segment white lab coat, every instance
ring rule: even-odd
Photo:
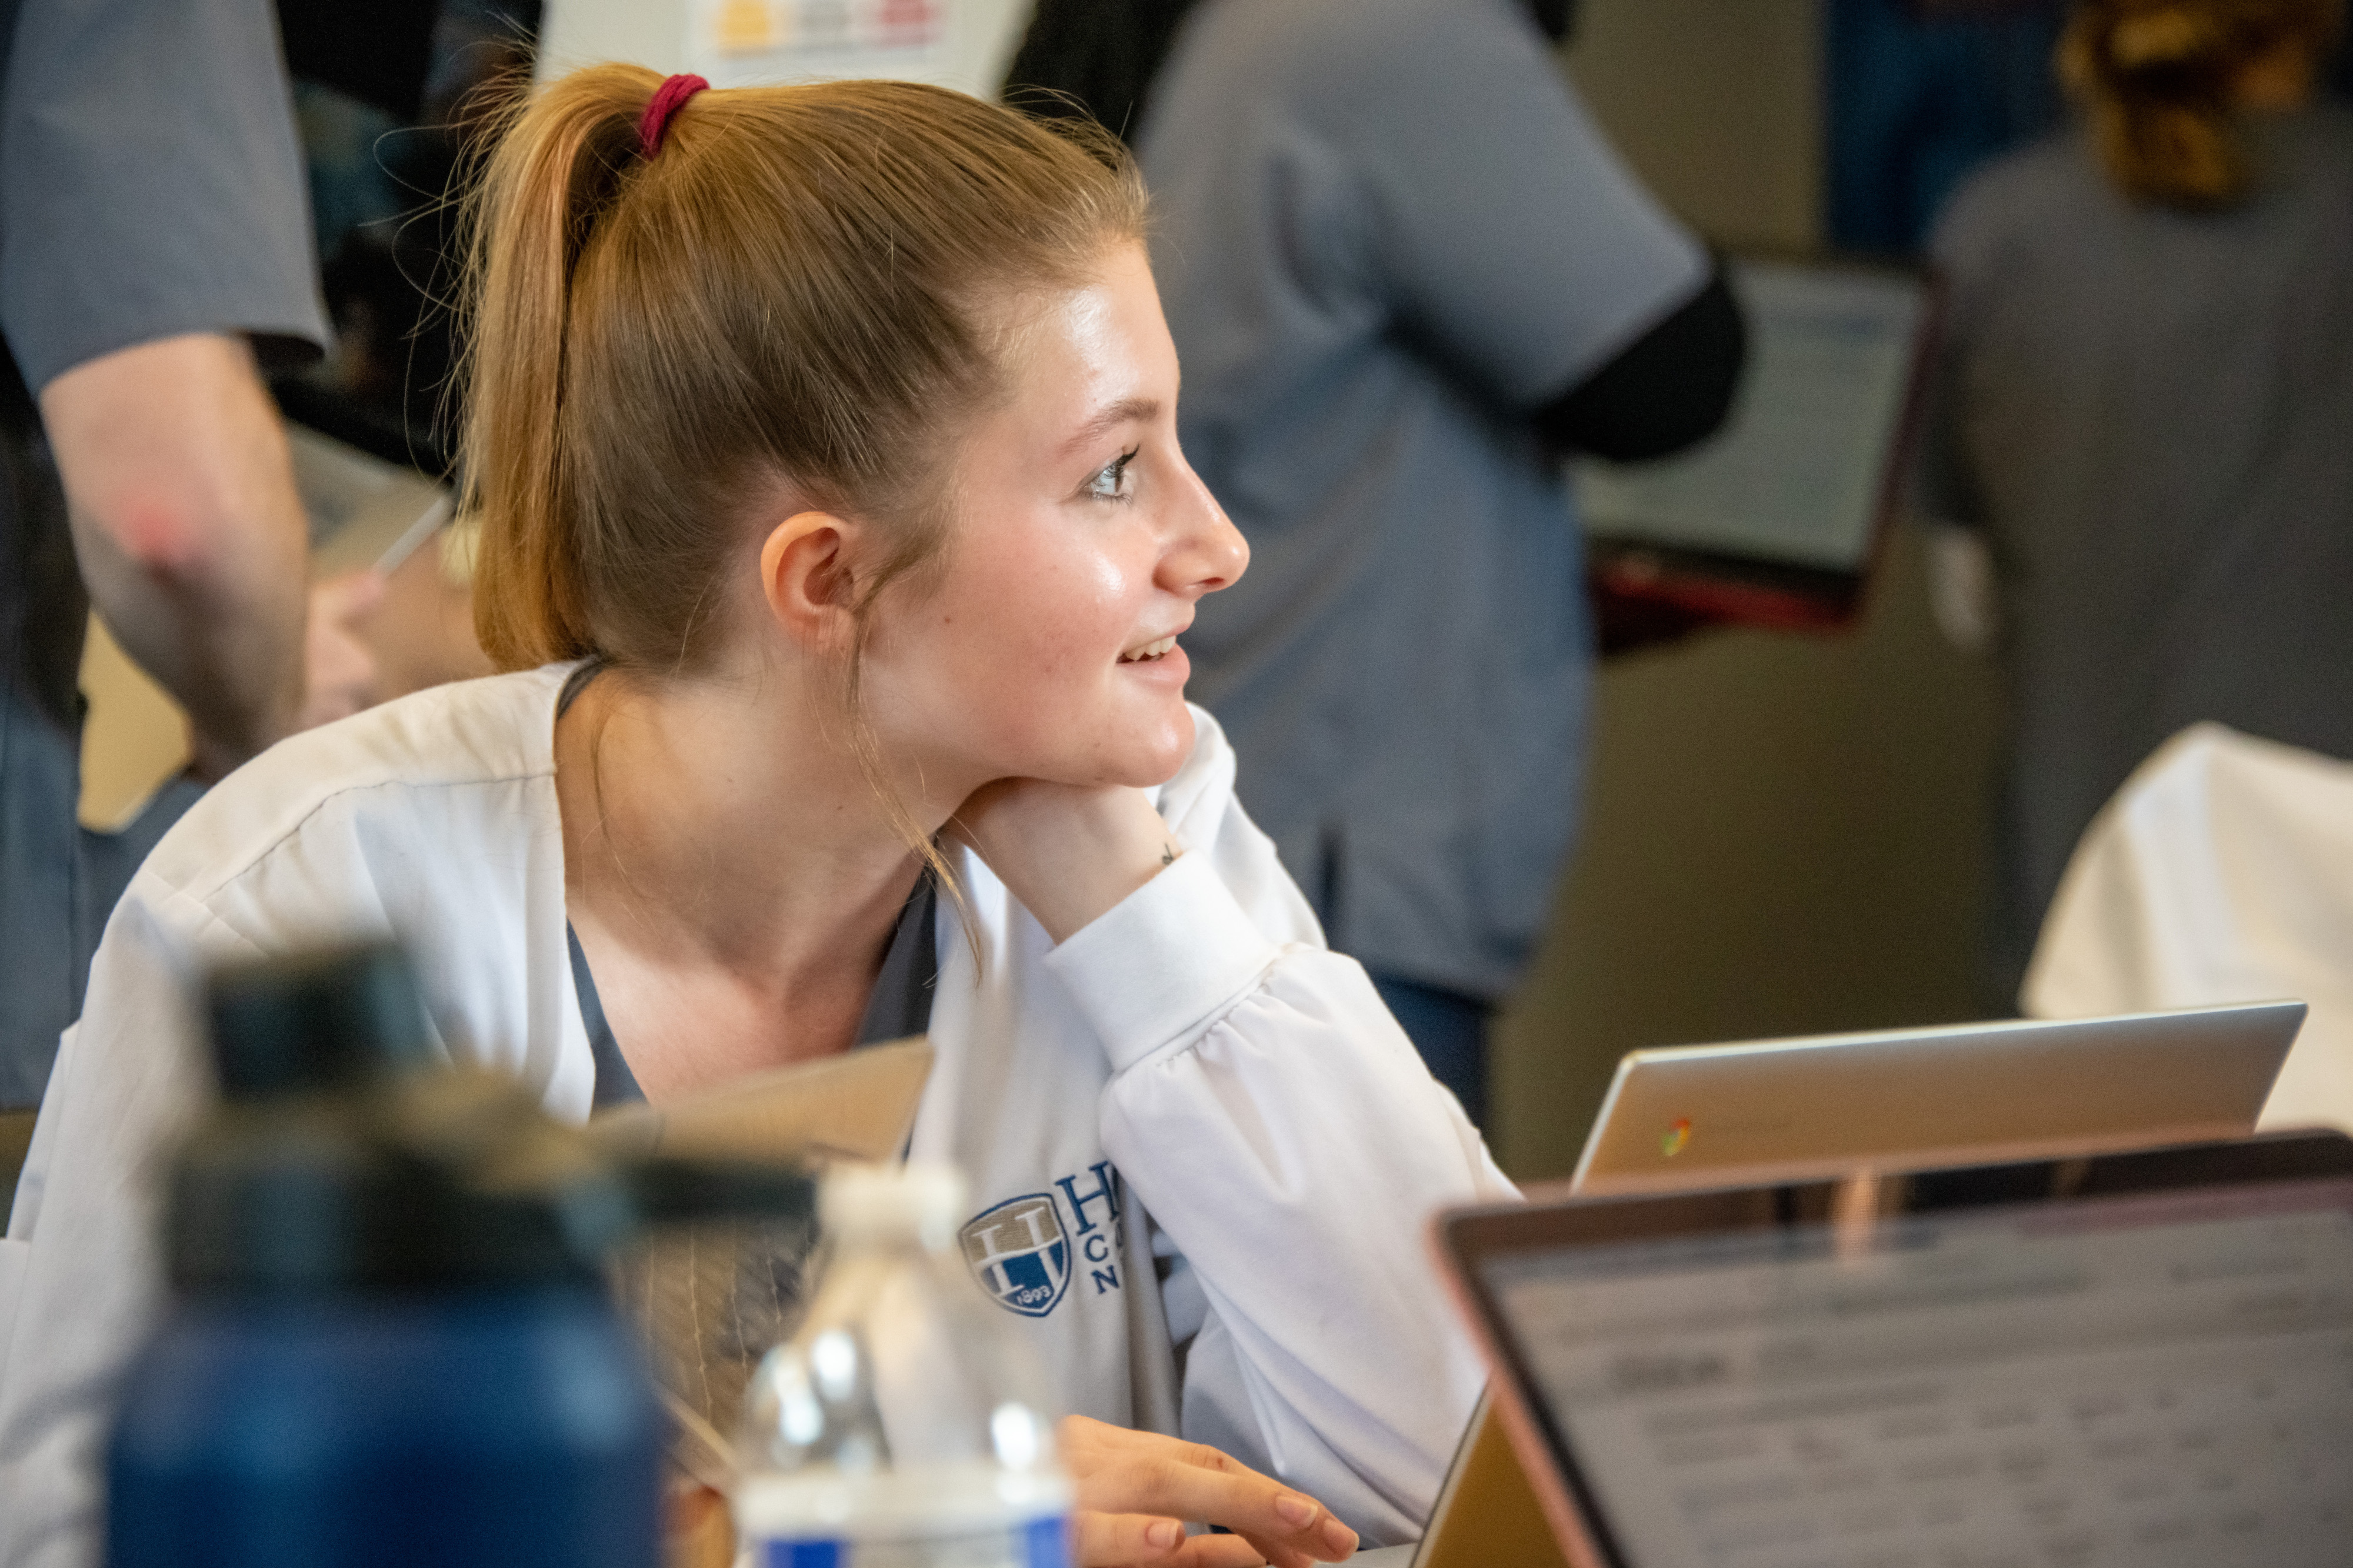
[[[2179,731],[2140,765],[2093,823],[2074,852],[2041,931],[2021,1000],[2032,1016],[2064,1017],[2285,998],[2306,1001],[2310,1010],[2258,1120],[2262,1129],[2333,1126],[2353,1131],[2353,764],[2201,722]]]
[[[1376,1544],[1416,1531],[1482,1382],[1476,1355],[1447,1311],[1422,1237],[1433,1209],[1513,1192],[1452,1099],[1434,1083],[1355,961],[1327,952],[1311,911],[1233,795],[1234,757],[1215,722],[1198,712],[1196,751],[1156,799],[1187,854],[1059,948],[971,854],[957,856],[977,934],[978,960],[943,900],[931,1035],[939,1061],[918,1113],[912,1152],[963,1164],[977,1214],[1024,1197],[1044,1198],[1066,1246],[1039,1258],[1052,1298],[1015,1311],[1072,1410],[1122,1424],[1180,1429],[1320,1498]],[[586,1119],[595,1072],[569,965],[552,727],[565,666],[435,689],[281,743],[212,791],[159,846],[118,908],[96,958],[86,1010],[59,1053],[0,1259],[0,1564],[78,1564],[90,1559],[104,1420],[123,1365],[162,1304],[152,1173],[159,1152],[208,1092],[192,1015],[192,980],[205,963],[389,931],[411,949],[440,1043],[452,1058],[500,1067],[534,1087],[556,1116]]]

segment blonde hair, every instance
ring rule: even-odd
[[[2250,181],[2238,130],[2234,94],[2244,69],[2284,48],[2302,47],[2316,59],[2332,45],[2342,23],[2343,0],[2079,0],[2058,47],[2057,63],[2063,81],[2089,111],[2103,163],[2117,188],[2137,200],[2193,209],[2226,205],[2243,197]]]
[[[956,422],[992,396],[1001,377],[987,305],[1008,290],[1078,285],[1109,244],[1143,232],[1143,188],[1118,144],[1091,127],[1044,127],[1010,110],[942,89],[885,80],[701,91],[674,113],[655,157],[643,156],[638,122],[663,79],[644,68],[603,64],[564,76],[519,107],[474,197],[464,511],[480,521],[474,613],[482,647],[502,669],[586,657],[651,674],[691,671],[710,659],[724,561],[744,542],[747,503],[780,480],[814,504],[876,523],[893,546],[854,591],[862,614],[881,588],[933,556],[944,536],[941,492]]]

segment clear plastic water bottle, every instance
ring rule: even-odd
[[[1053,1453],[1053,1418],[1035,1362],[966,1269],[956,1245],[966,1200],[963,1177],[946,1165],[845,1168],[826,1177],[818,1209],[830,1253],[803,1325],[762,1361],[746,1393],[737,1447],[736,1521],[749,1568],[1066,1568],[1071,1487]]]

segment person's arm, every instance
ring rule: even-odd
[[[69,500],[77,554],[94,605],[125,650],[177,700],[189,716],[195,773],[216,780],[294,728],[303,702],[305,523],[280,424],[242,340],[202,332],[167,338],[106,353],[58,374],[39,394],[43,420]]]
[[[0,331],[26,385],[36,388],[70,502],[80,563],[97,605],[123,646],[179,700],[193,721],[196,772],[216,776],[295,725],[302,700],[302,529],[282,434],[251,365],[248,342],[273,371],[313,360],[327,339],[294,113],[269,0],[47,0],[17,8],[0,103]],[[344,693],[323,693],[317,717],[350,707],[349,643],[318,652],[343,656]]]
[[[1627,463],[1662,458],[1695,444],[1718,429],[1730,411],[1746,354],[1745,321],[1719,267],[1698,292],[1591,374],[1535,414],[1535,429],[1552,447]]]
[[[1906,482],[1904,510],[1925,541],[1927,586],[1931,616],[1951,646],[1965,654],[1980,655],[1994,651],[2002,635],[2000,573],[1985,475],[1968,436],[1974,387],[1981,384],[1969,366],[1986,283],[2005,277],[1999,244],[2006,227],[1982,178],[1963,184],[1940,216],[1927,247],[1938,312]]]
[[[1654,198],[1620,157],[1525,16],[1507,6],[1402,6],[1388,26],[1330,38],[1354,89],[1330,133],[1356,170],[1354,185],[1366,207],[1361,268],[1399,332],[1490,406],[1528,417],[1586,382],[1649,331],[1706,289],[1712,260],[1694,237]]]
[[[1448,1309],[1421,1249],[1419,1220],[1441,1206],[1513,1195],[1459,1105],[1434,1081],[1356,962],[1326,950],[1306,903],[1232,795],[1233,754],[1211,720],[1197,714],[1202,739],[1155,810],[1141,792],[1006,785],[958,816],[983,858],[1060,942],[1046,961],[1102,1040],[1114,1073],[1101,1105],[1103,1148],[1176,1252],[1204,1309],[1183,1359],[1182,1432],[1301,1490],[1377,1545],[1409,1538],[1426,1515],[1483,1377],[1475,1352]]]

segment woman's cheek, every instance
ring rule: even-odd
[[[991,715],[993,730],[1018,749],[1048,767],[1085,751],[1087,731],[1100,729],[1107,719],[1099,682],[1087,679],[1086,664],[1055,638],[1024,646],[1021,655],[989,673],[971,691],[976,708]]]

